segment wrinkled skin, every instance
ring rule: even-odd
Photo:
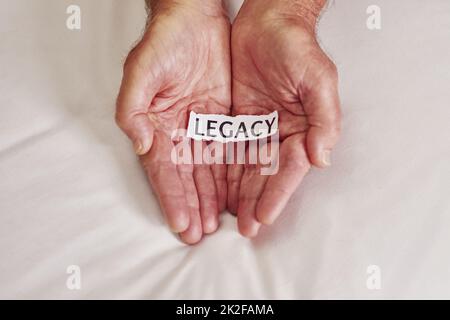
[[[248,8],[244,5],[233,25],[232,34],[232,88],[233,115],[242,114],[266,114],[277,110],[279,114],[280,141],[279,150],[279,170],[276,175],[268,176],[260,175],[258,165],[231,165],[228,169],[228,207],[230,211],[237,214],[239,231],[245,236],[254,237],[262,224],[271,225],[279,215],[311,166],[325,167],[330,164],[330,151],[336,142],[339,131],[339,102],[337,86],[337,74],[335,66],[319,47],[314,34],[314,26],[298,17],[260,14],[255,8]]]
[[[178,3],[157,9],[143,38],[130,53],[125,62],[123,79],[117,103],[116,121],[133,142],[136,153],[140,155],[141,161],[156,194],[171,229],[179,234],[182,241],[189,244],[197,243],[204,234],[213,233],[218,227],[219,222],[218,213],[225,209],[227,194],[226,165],[176,165],[171,160],[171,151],[175,143],[171,138],[173,130],[187,127],[189,112],[229,114],[231,103],[231,73],[229,40],[230,36],[230,26],[229,21],[222,8],[203,11],[186,3]]]
[[[233,69],[233,78],[231,79],[229,22],[222,8],[217,9],[214,2],[164,0],[154,14],[143,39],[130,53],[125,63],[123,79],[117,103],[116,119],[118,124],[131,139],[157,195],[170,227],[185,243],[194,244],[205,234],[214,232],[218,226],[218,215],[227,205],[230,211],[237,214],[239,231],[245,236],[254,237],[262,224],[271,224],[277,218],[311,166],[325,167],[330,164],[330,152],[338,138],[340,119],[336,67],[317,44],[308,4],[320,3],[313,16],[317,16],[324,1],[274,1],[270,0],[246,1],[234,24],[231,38]],[[229,113],[233,101],[233,114],[267,114],[277,109],[280,119],[279,170],[276,175],[262,176],[258,165],[230,165],[227,170],[226,165],[175,165],[171,160],[171,152],[176,142],[170,139],[174,129],[187,127],[188,114],[192,109],[198,113]]]

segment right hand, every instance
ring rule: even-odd
[[[171,161],[171,151],[174,145],[171,139],[172,132],[177,129],[186,129],[190,110],[200,113],[229,114],[231,102],[231,76],[229,40],[230,36],[230,24],[220,0],[215,0],[206,4],[200,0],[181,0],[177,1],[165,0],[157,3],[153,11],[151,20],[143,38],[130,53],[125,61],[123,78],[117,102],[116,120],[118,124],[131,140],[158,198],[169,225],[174,232],[179,233],[183,242],[193,244],[199,241],[203,234],[212,233],[219,227],[219,212],[225,209],[227,196],[226,165],[177,165]]]

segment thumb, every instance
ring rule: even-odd
[[[120,91],[117,99],[116,116],[116,121],[118,125],[127,135],[133,143],[135,151],[139,156],[145,154],[150,150],[153,140],[154,129],[149,117],[149,107],[158,89],[159,85],[157,79],[152,76],[152,72],[148,71],[151,61],[149,56],[144,54],[140,54],[135,48],[130,54],[127,59],[124,66],[124,72]]]
[[[337,83],[337,72],[333,64],[329,71],[321,73],[317,81],[314,82],[314,86],[308,89],[305,95],[304,107],[307,115],[310,126],[306,139],[306,145],[309,158],[312,164],[321,168],[331,165],[331,151],[338,139],[340,128],[340,107]]]
[[[137,155],[143,155],[149,152],[153,143],[154,128],[149,119],[147,114],[137,114],[129,118],[124,118],[122,119],[119,115],[117,118],[117,122],[121,128],[127,135],[133,143],[133,147]]]

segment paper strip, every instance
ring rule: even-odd
[[[278,131],[278,115],[277,111],[267,115],[247,115],[229,116],[217,114],[198,114],[191,110],[187,133],[187,137],[197,140],[202,140],[224,142],[234,142],[255,140],[268,137],[274,134]]]

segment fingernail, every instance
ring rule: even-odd
[[[204,227],[203,225],[204,231],[203,229],[204,233],[208,234],[212,233],[216,231],[218,227],[218,223],[217,219],[213,218],[206,220]]]
[[[141,144],[140,140],[136,140],[138,141],[135,141],[134,146],[135,153],[138,155],[141,155],[143,149],[142,142]]]
[[[172,232],[175,233],[181,233],[185,231],[189,228],[189,221],[187,217],[183,217],[185,218],[180,218],[175,221],[174,221],[171,223],[169,223],[169,227]]]
[[[331,151],[329,150],[324,150],[322,153],[322,163],[326,166],[330,166],[331,164]]]

